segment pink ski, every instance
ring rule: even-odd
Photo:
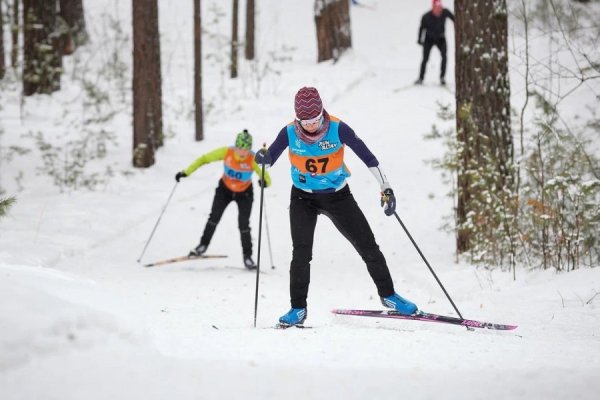
[[[355,316],[361,316],[381,318],[400,319],[444,323],[464,326],[470,328],[484,328],[496,330],[513,330],[517,328],[517,325],[512,325],[492,323],[441,315],[428,313],[417,311],[417,313],[410,315],[402,315],[396,311],[378,310],[367,310],[345,309],[336,309],[331,311],[335,314]]]

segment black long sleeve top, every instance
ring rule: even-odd
[[[434,41],[445,37],[445,22],[447,18],[451,19],[454,23],[454,15],[448,9],[444,8],[440,16],[437,17],[430,11],[426,13],[422,16],[421,23],[419,28],[418,43],[424,43],[425,39]]]

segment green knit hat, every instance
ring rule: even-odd
[[[240,149],[251,150],[252,148],[252,137],[249,133],[247,129],[244,129],[242,132],[238,133],[237,138],[236,136],[235,146]]]

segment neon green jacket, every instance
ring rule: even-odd
[[[183,172],[188,176],[194,173],[197,169],[206,164],[218,161],[224,160],[227,153],[230,147],[222,147],[214,150],[210,152],[204,154],[198,158],[186,168]],[[260,179],[261,173],[261,168],[254,160],[254,153],[251,153],[252,164],[252,168],[259,177]],[[265,169],[264,175],[266,187],[269,187],[271,184],[271,179],[267,171]]]

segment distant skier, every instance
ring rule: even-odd
[[[282,129],[269,149],[260,149],[256,155],[256,163],[271,166],[288,146],[291,165],[292,187],[289,211],[293,251],[290,269],[290,287],[291,309],[278,320],[284,326],[301,325],[307,317],[307,300],[310,278],[310,267],[316,223],[319,214],[326,215],[345,238],[349,240],[365,262],[369,273],[375,284],[383,305],[404,314],[413,314],[417,309],[416,305],[395,293],[394,286],[385,258],[376,242],[372,231],[364,215],[354,199],[347,182],[350,173],[344,163],[344,152],[347,144],[370,170],[380,185],[384,210],[387,216],[394,215],[396,202],[392,189],[380,167],[377,159],[349,126],[324,110],[318,90],[312,87],[302,87],[295,96],[295,119]]]
[[[445,22],[447,17],[454,22],[454,15],[447,9],[442,6],[441,0],[433,0],[432,5],[432,10],[423,15],[420,24],[418,36],[418,44],[423,46],[423,56],[420,68],[420,73],[419,77],[415,83],[419,85],[423,83],[426,67],[432,47],[437,46],[441,54],[442,61],[440,75],[440,85],[446,85],[445,78],[447,58],[447,45],[445,37]]]
[[[235,201],[238,207],[238,225],[240,232],[243,254],[244,266],[249,269],[257,269],[252,257],[252,246],[249,222],[253,201],[252,171],[256,172],[260,176],[261,170],[254,160],[254,154],[252,150],[252,136],[245,129],[236,136],[235,146],[218,148],[199,157],[183,171],[177,172],[175,179],[179,182],[181,178],[187,177],[200,167],[208,163],[223,160],[224,164],[224,172],[218,183],[214,197],[211,211],[199,244],[189,254],[193,256],[201,255],[206,252],[217,226],[226,208],[230,202]],[[268,173],[265,171],[265,177],[264,187],[270,186],[271,181]],[[263,183],[259,178],[259,185],[262,187]]]

